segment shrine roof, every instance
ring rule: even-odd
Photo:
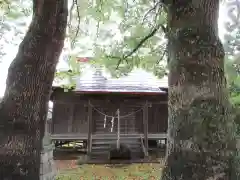
[[[80,76],[75,77],[76,87],[73,91],[77,93],[130,93],[141,94],[139,93],[148,94],[163,94],[167,93],[168,87],[168,79],[166,76],[160,79],[153,75],[153,73],[148,72],[142,69],[135,69],[126,76],[118,78],[112,78],[103,67],[99,68],[94,68],[90,65],[85,64],[87,65]],[[54,84],[54,88],[61,87],[64,83],[58,85]]]

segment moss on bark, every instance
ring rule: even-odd
[[[233,163],[236,163],[236,128],[231,106],[228,99],[228,95],[224,73],[224,52],[222,44],[218,36],[217,24],[218,18],[219,4],[219,0],[199,0],[185,1],[175,0],[168,4],[169,10],[168,14],[169,36],[169,43],[168,47],[169,59],[169,134],[167,164],[163,171],[163,180],[207,180],[211,179],[218,180],[222,180],[239,179],[235,176],[238,168],[233,168]]]

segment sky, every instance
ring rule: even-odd
[[[18,46],[17,45],[7,44],[3,46],[6,53],[6,57],[5,55],[1,60],[0,67],[0,97],[3,96],[5,89],[5,85],[8,69],[9,65],[16,55],[18,50]],[[224,22],[227,21],[227,11],[224,5],[220,7],[219,20],[219,35],[222,40],[225,32],[224,29]],[[9,32],[5,35],[8,39],[8,41],[15,41],[20,42],[20,39],[16,39],[18,38],[13,35],[13,32]],[[61,66],[62,67],[67,65],[65,64],[60,64],[63,62],[60,62],[58,66],[58,67]]]

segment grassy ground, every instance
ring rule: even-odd
[[[63,160],[55,160],[55,163],[59,172],[56,180],[155,180],[159,180],[161,176],[161,170],[164,164],[158,163],[152,163],[136,164],[114,165],[90,165],[86,164],[78,166],[76,160],[82,155],[72,153],[64,154],[59,153],[57,156]],[[152,159],[156,159],[155,155],[151,154]]]
[[[70,169],[64,169],[60,170],[58,175],[57,180],[107,180],[151,180],[160,179],[161,171],[162,166],[158,163],[159,164],[144,163],[146,164],[142,164],[120,165],[82,165],[78,167],[68,168]]]

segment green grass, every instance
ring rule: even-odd
[[[111,180],[151,180],[160,179],[161,173],[162,165],[158,164],[145,163],[143,164],[119,165],[113,165],[115,166],[109,165],[81,165],[80,167],[73,169],[61,170],[57,176],[57,180]]]

